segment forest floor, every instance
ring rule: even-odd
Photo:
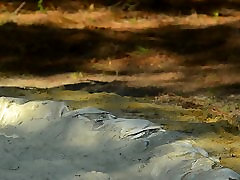
[[[240,11],[235,9],[219,9],[202,14],[193,9],[189,14],[143,11],[124,11],[120,8],[114,7],[108,8],[91,6],[83,8],[76,1],[57,7],[50,3],[43,12],[32,10],[31,6],[25,5],[19,12],[15,12],[20,3],[8,3],[4,1],[0,6],[0,96],[24,97],[32,100],[43,99],[63,100],[73,109],[85,106],[92,106],[110,111],[120,116],[135,118],[144,118],[163,125],[167,129],[181,131],[189,135],[189,139],[194,139],[198,145],[206,149],[211,155],[219,158],[222,164],[240,173],[240,138],[239,134],[240,126],[240,33]]]

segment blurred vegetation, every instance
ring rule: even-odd
[[[93,4],[97,7],[101,7],[105,6],[110,7],[118,7],[124,10],[175,10],[179,11],[188,12],[190,13],[192,9],[195,9],[200,12],[209,11],[211,8],[211,12],[215,10],[223,7],[230,8],[239,9],[240,5],[240,0],[73,0],[37,0],[25,0],[26,3],[31,4],[31,3],[35,4],[38,9],[39,10],[43,10],[45,6],[45,5],[52,4],[55,6],[58,6],[62,4],[67,4],[70,2],[76,2],[82,4],[83,7],[87,8],[92,4]],[[0,2],[22,2],[22,0],[3,0]],[[37,1],[37,6],[36,4]]]
[[[38,8],[40,11],[44,11],[43,2],[43,0],[38,0],[38,5],[37,3]]]

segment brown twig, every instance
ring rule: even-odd
[[[14,12],[14,14],[18,14],[19,12],[23,7],[26,3],[25,1],[23,2],[19,5],[19,6]]]

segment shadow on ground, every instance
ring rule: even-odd
[[[90,93],[97,93],[102,92],[113,93],[117,94],[121,96],[140,97],[147,97],[145,96],[152,97],[157,96],[165,94],[174,94],[182,96],[192,96],[201,94],[204,95],[209,96],[213,96],[216,98],[220,99],[224,99],[232,95],[234,96],[240,94],[240,84],[238,83],[227,85],[222,85],[214,87],[204,88],[199,89],[195,91],[189,92],[182,92],[177,89],[173,89],[161,87],[154,86],[140,87],[134,87],[128,86],[126,82],[118,81],[109,82],[95,81],[88,81],[90,82],[85,82],[81,83],[64,85],[63,87],[65,90],[76,91],[82,90],[86,91]]]
[[[116,81],[111,82],[91,81],[92,82],[88,82],[75,84],[64,85],[64,89],[74,91],[82,90],[87,91],[90,93],[97,93],[102,92],[113,93],[123,96],[142,97],[149,96],[158,96],[159,94],[164,92],[164,89],[159,87],[153,87],[155,86],[149,87],[131,87],[127,86],[126,82]]]
[[[240,9],[240,4],[238,0],[202,0],[198,1],[194,0],[170,0],[172,1],[166,0],[134,0],[130,1],[124,0],[118,0],[114,1],[110,0],[86,0],[82,1],[78,0],[67,1],[61,0],[53,0],[51,1],[43,1],[43,7],[50,9],[61,9],[67,12],[76,12],[80,9],[88,9],[91,4],[95,4],[95,7],[113,8],[118,8],[122,9],[126,11],[137,10],[145,12],[161,12],[175,14],[191,14],[192,12],[212,14],[215,10],[219,11],[223,8],[238,10]],[[8,9],[13,11],[23,2],[19,0],[11,1],[7,0],[3,0],[2,3],[7,5],[5,6],[10,6]],[[31,1],[32,0],[27,0],[25,5],[23,9],[27,10],[31,10],[35,11],[39,9],[37,2]]]
[[[142,47],[146,49],[152,49],[158,51],[165,50],[168,55],[172,53],[182,57],[176,64],[176,66],[192,67],[224,64],[233,65],[237,70],[240,65],[239,57],[240,45],[240,33],[238,27],[233,26],[234,24],[217,25],[218,26],[195,29],[175,25],[152,29],[144,30],[136,32],[122,31],[116,31],[109,29],[97,29],[93,28],[79,29],[63,29],[54,27],[33,25],[27,26],[19,26],[12,23],[10,23],[0,26],[0,47],[0,68],[1,72],[6,72],[18,74],[25,74],[29,73],[35,75],[41,75],[75,71],[79,70],[85,72],[91,72],[91,68],[86,65],[99,60],[120,59],[124,57],[129,57],[129,53],[136,51],[138,47]],[[130,70],[124,73],[131,74]],[[237,21],[235,24],[240,24]]]
[[[240,50],[240,39],[239,22],[195,29],[194,28],[174,25],[157,28],[138,31],[118,31],[110,29],[98,28],[72,29],[63,29],[51,26],[35,25],[23,26],[12,23],[8,23],[0,26],[0,70],[3,74],[10,75],[31,75],[44,76],[79,71],[85,73],[99,74],[122,75],[132,77],[137,76],[142,73],[155,75],[156,81],[151,77],[143,82],[138,82],[138,84],[143,84],[148,81],[150,82],[144,87],[140,89],[128,87],[124,82],[114,82],[107,84],[89,86],[88,89],[91,92],[105,91],[109,92],[113,91],[121,95],[141,96],[146,95],[156,95],[160,92],[164,92],[164,85],[168,84],[168,90],[172,88],[174,92],[176,88],[187,87],[190,81],[198,85],[196,89],[200,89],[208,86],[213,89],[218,87],[231,88],[232,84],[239,84]],[[169,78],[158,81],[158,77],[165,73],[172,73],[174,78]],[[161,56],[152,60],[146,57],[150,56],[144,51],[152,51],[157,55],[161,54]],[[117,66],[109,69],[107,64],[111,61],[122,64],[121,69]],[[74,88],[84,88],[84,84],[80,85],[70,85],[65,87]],[[100,61],[104,62],[102,67],[98,68],[93,67]],[[131,54],[136,52],[141,55],[135,56]],[[171,63],[167,66],[162,66],[163,62],[166,64]],[[167,57],[174,56],[173,60]],[[142,56],[142,61],[138,59]],[[144,65],[140,64],[144,61]],[[202,87],[201,83],[205,83]]]

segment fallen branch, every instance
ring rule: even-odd
[[[26,3],[25,1],[23,2],[22,2],[18,8],[14,11],[14,14],[18,14],[19,12],[23,7]]]

